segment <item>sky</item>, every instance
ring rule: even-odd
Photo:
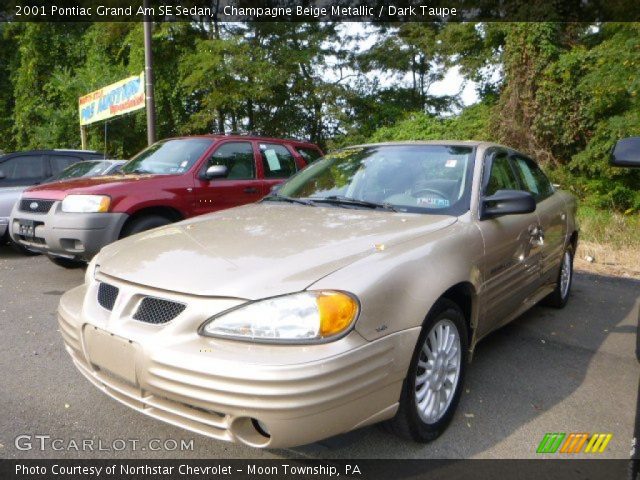
[[[462,89],[461,99],[465,107],[479,101],[479,98],[477,94],[475,82],[469,81],[465,81],[461,75],[460,75],[458,67],[453,67],[447,71],[445,77],[442,81],[434,83],[429,90],[432,95],[440,96],[447,95],[454,95]]]

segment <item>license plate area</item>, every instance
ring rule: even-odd
[[[33,239],[35,236],[35,232],[36,222],[32,220],[22,219],[17,220],[19,223],[18,234],[28,239]]]
[[[85,325],[83,332],[85,351],[89,361],[92,365],[100,370],[104,370],[132,384],[137,385],[137,379],[135,370],[136,355],[138,348],[138,344],[127,339],[112,334],[96,327],[89,325]]]

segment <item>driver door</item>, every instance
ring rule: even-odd
[[[201,168],[200,174],[204,173],[209,166],[216,165],[226,165],[228,173],[226,177],[209,180],[200,175],[195,180],[196,215],[229,208],[257,201],[265,195],[263,182],[258,177],[254,152],[252,143],[248,141],[228,141],[220,144]]]
[[[483,280],[481,309],[480,314],[485,321],[480,325],[479,335],[481,336],[509,321],[523,306],[529,297],[536,291],[540,281],[541,243],[537,235],[539,220],[536,212],[526,214],[508,215],[480,220],[478,224],[484,241],[485,253],[480,267]],[[483,197],[492,195],[499,190],[520,190],[521,187],[508,152],[504,150],[495,150],[485,160],[483,188],[481,193]]]

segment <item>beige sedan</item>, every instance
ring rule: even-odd
[[[85,283],[63,295],[59,308],[59,326],[68,351],[80,372],[103,392],[148,416],[218,439],[269,448],[304,444],[383,421],[396,433],[422,443],[437,438],[451,421],[463,387],[465,370],[478,341],[539,302],[562,308],[569,296],[578,231],[575,219],[575,198],[555,188],[532,160],[513,150],[494,144],[471,142],[430,142],[365,145],[340,150],[315,162],[261,202],[208,215],[135,235],[105,247],[88,266]]]

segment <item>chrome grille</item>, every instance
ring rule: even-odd
[[[104,308],[110,311],[113,309],[116,300],[119,292],[118,288],[112,285],[105,283],[100,283],[97,296],[99,304]]]
[[[185,310],[186,305],[180,303],[152,297],[145,297],[142,301],[133,317],[136,320],[153,324],[161,324],[166,323],[172,320]]]
[[[28,199],[21,199],[20,203],[19,210],[24,212],[39,213],[48,213],[51,208],[55,202],[54,200]]]

